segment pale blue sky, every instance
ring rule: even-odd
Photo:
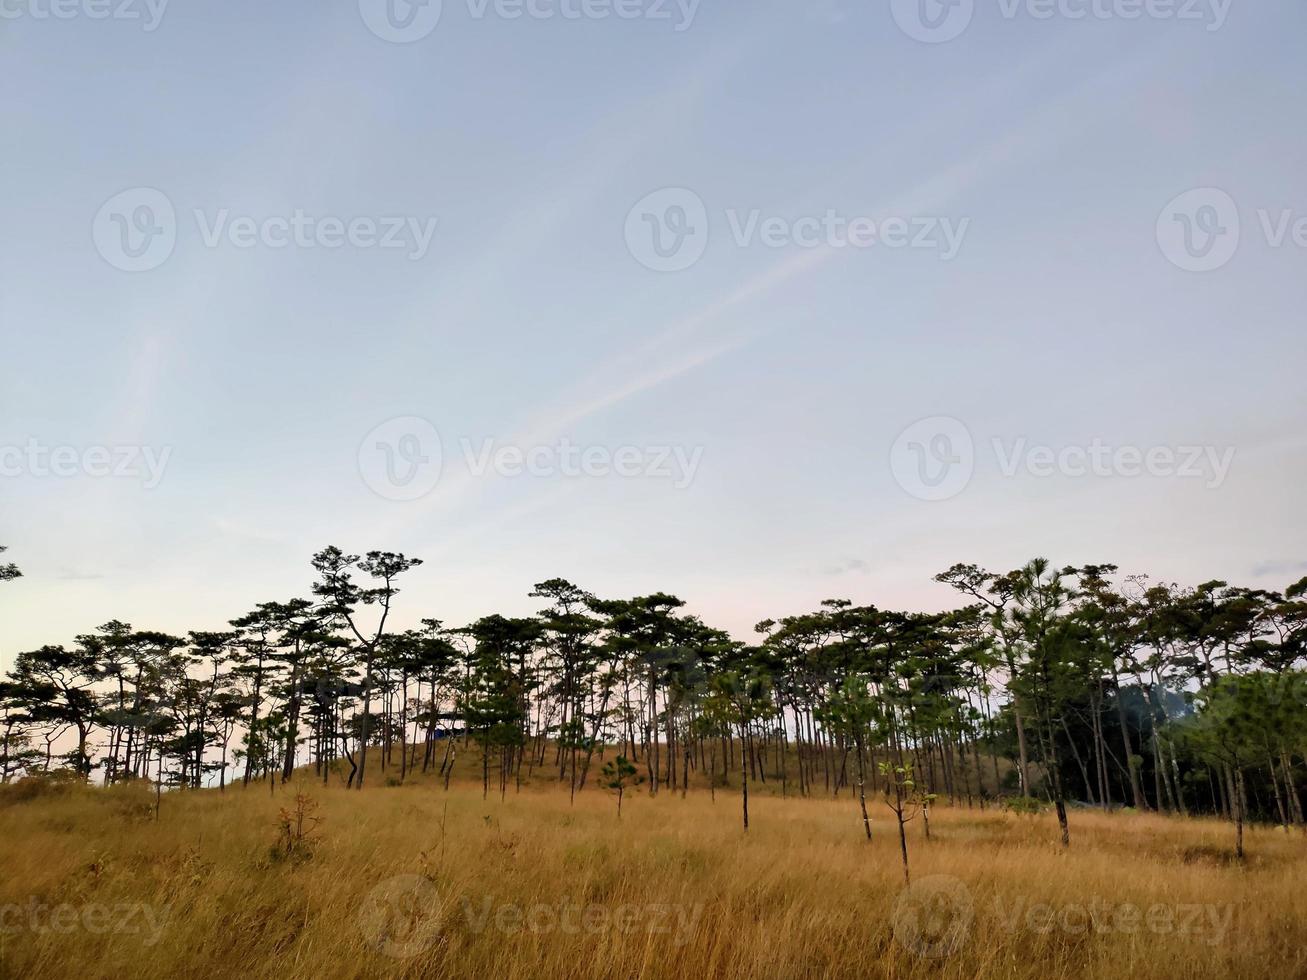
[[[0,658],[122,618],[144,629],[215,628],[261,601],[308,592],[310,553],[325,545],[403,550],[428,562],[411,575],[402,613],[459,623],[491,611],[529,612],[531,583],[559,574],[603,595],[675,591],[703,616],[744,636],[752,623],[838,595],[888,606],[937,606],[951,599],[929,577],[958,559],[1004,569],[1040,553],[1060,562],[1104,561],[1192,584],[1215,576],[1275,589],[1307,572],[1304,522],[1307,247],[1268,241],[1257,212],[1307,218],[1304,6],[1291,0],[1234,1],[1222,20],[1036,18],[1013,0],[982,0],[959,38],[931,45],[907,36],[883,2],[702,2],[684,31],[672,20],[508,19],[449,0],[434,31],[411,44],[386,43],[366,27],[358,3],[172,0],[153,32],[127,19],[41,18],[49,0],[7,0],[0,33],[5,85],[0,104],[0,322],[4,343],[0,447],[145,447],[170,454],[160,481],[22,471],[0,477],[0,539],[27,577],[0,590]],[[469,475],[460,443],[665,448],[700,453],[693,479]],[[297,210],[316,217],[437,219],[429,250],[418,260],[397,249],[205,245],[204,224],[228,218],[290,216]],[[736,245],[728,212],[764,217],[946,218],[967,224],[959,250]],[[1206,447],[1235,454],[1221,485],[1182,476],[1004,475],[993,440],[1005,446]],[[444,444],[442,479],[420,501],[385,500],[360,473],[360,443],[378,425],[408,415],[431,421]],[[623,230],[635,202],[665,187],[692,189],[708,212],[707,251],[685,271],[652,272],[629,249]],[[1158,244],[1159,215],[1180,193],[1210,186],[1231,195],[1242,223],[1239,250],[1219,270],[1183,271]],[[975,441],[975,475],[950,499],[928,503],[906,491],[892,462],[896,437],[917,420],[942,416],[961,420]],[[92,230],[102,206],[123,190],[158,189],[176,208],[176,248],[157,269],[125,273],[100,254]]]

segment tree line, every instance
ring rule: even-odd
[[[172,635],[113,621],[64,645],[19,652],[0,687],[0,781],[51,774],[112,784],[139,779],[170,787],[285,782],[301,767],[351,787],[431,772],[447,786],[456,766],[475,767],[487,796],[545,772],[575,794],[594,784],[623,791],[639,780],[651,795],[738,786],[747,828],[749,785],[769,784],[782,795],[847,795],[858,802],[868,837],[867,794],[881,793],[902,822],[937,798],[968,806],[1051,807],[1069,845],[1069,811],[1078,806],[1221,815],[1234,823],[1240,853],[1246,820],[1305,828],[1301,792],[1307,755],[1307,577],[1278,593],[1212,581],[1190,589],[1119,574],[1116,565],[1058,567],[1041,558],[1006,573],[959,563],[935,577],[957,591],[959,607],[938,613],[891,611],[838,599],[811,611],[757,624],[751,642],[742,642],[686,613],[682,599],[663,593],[624,599],[600,598],[561,578],[540,583],[530,592],[542,609],[528,618],[491,615],[459,628],[429,617],[402,631],[393,624],[399,581],[421,561],[388,551],[353,555],[331,546],[313,556],[311,597],[262,603],[221,630]],[[0,582],[22,576],[10,563],[0,566]]]

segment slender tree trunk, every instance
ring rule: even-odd
[[[863,741],[861,735],[858,736],[856,749],[858,757],[858,786],[859,800],[866,838],[869,843],[872,839],[872,833],[866,804],[865,785],[865,771],[863,753]]]
[[[1289,831],[1289,820],[1287,810],[1280,789],[1280,784],[1275,763],[1268,752],[1267,763],[1277,812],[1282,826],[1287,835]]]
[[[742,781],[742,799],[743,827],[746,833],[749,827],[748,792],[749,778],[748,765],[746,763],[741,765]],[[743,727],[742,725],[741,737],[741,741],[742,753],[745,749],[745,744]]]
[[[363,698],[363,714],[360,729],[360,738],[359,757],[357,769],[357,788],[362,789],[365,775],[368,751],[368,742],[370,735],[371,705],[373,686],[373,673],[371,655],[365,665],[365,680]]]
[[[1244,777],[1242,767],[1235,767],[1236,796],[1234,806],[1236,817],[1236,857],[1241,861],[1245,859],[1244,840]]]
[[[1116,675],[1115,665],[1113,667],[1113,679],[1116,686],[1116,710],[1127,770],[1129,775],[1133,806],[1138,810],[1149,810],[1147,799],[1143,793],[1137,764],[1135,764],[1123,702],[1123,693]]]

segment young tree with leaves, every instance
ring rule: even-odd
[[[912,763],[880,762],[880,770],[885,779],[885,803],[896,815],[901,857],[905,881],[910,883],[909,861],[905,825],[919,815],[927,815],[922,818],[928,820],[928,808],[937,796],[920,788],[914,774]]]
[[[625,792],[628,785],[638,784],[639,780],[636,767],[629,762],[626,757],[620,755],[604,765],[601,771],[601,784],[604,788],[615,792],[617,799],[617,816],[621,820],[622,805]]]

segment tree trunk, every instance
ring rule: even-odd
[[[368,740],[370,735],[371,703],[373,684],[372,662],[370,656],[365,666],[365,676],[363,714],[360,730],[360,740],[359,759],[357,769],[357,788],[361,789],[364,781],[368,749]]]
[[[1125,761],[1130,780],[1133,805],[1137,810],[1145,810],[1149,809],[1148,803],[1143,794],[1138,768],[1135,764],[1129,734],[1125,711],[1122,701],[1123,693],[1117,680],[1114,665],[1113,670],[1113,677],[1116,684],[1116,710],[1123,748],[1125,753]]]
[[[1236,854],[1238,859],[1242,861],[1245,857],[1244,842],[1244,777],[1242,767],[1235,767],[1235,776],[1236,790],[1234,806],[1236,817]]]
[[[865,788],[865,780],[862,739],[860,735],[857,740],[858,768],[858,789],[861,812],[866,838],[869,843],[872,839],[872,835],[866,803]]]
[[[741,768],[742,778],[742,796],[743,826],[746,833],[749,828],[748,793],[748,784],[749,776],[747,764],[742,764]],[[742,752],[744,749],[744,739],[742,730]]]

